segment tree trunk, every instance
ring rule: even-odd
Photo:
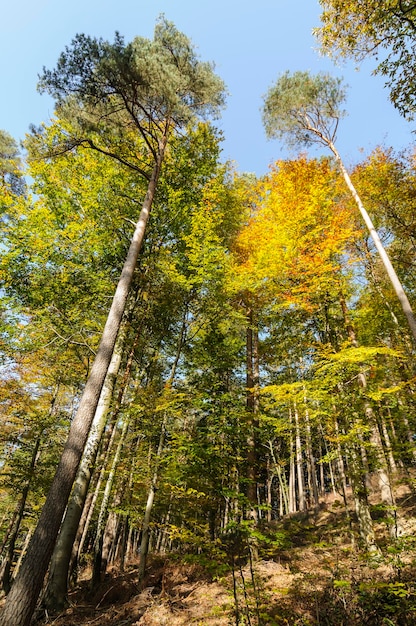
[[[296,474],[295,457],[293,435],[293,422],[291,409],[289,409],[290,432],[289,449],[289,509],[289,513],[293,513],[297,511],[296,496]]]
[[[314,507],[319,507],[319,495],[317,475],[316,469],[315,458],[313,453],[313,449],[311,432],[311,428],[308,411],[309,410],[305,410],[306,439],[306,449],[308,470],[309,484],[310,491],[313,495]]]
[[[103,332],[100,344],[81,398],[78,410],[72,422],[68,437],[54,478],[24,560],[0,615],[0,626],[29,626],[44,580],[71,490],[87,439],[110,362],[127,300],[134,271],[146,228],[154,196],[167,142],[167,128],[160,145],[159,154],[152,173],[141,211]]]
[[[94,566],[92,578],[92,586],[94,587],[100,582],[103,569],[102,555],[104,535],[111,492],[115,476],[116,469],[119,462],[122,450],[127,433],[129,424],[129,419],[125,416],[122,429],[115,454],[112,463],[110,471],[107,479],[102,502],[101,504],[94,544]]]
[[[378,479],[381,499],[390,512],[394,511],[394,523],[389,525],[391,534],[396,535],[401,531],[400,525],[395,508],[394,496],[389,475],[381,438],[376,418],[373,410],[368,401],[365,401],[364,405],[366,420],[371,426],[371,438],[374,448],[376,459],[376,471]],[[358,343],[354,329],[349,319],[348,312],[345,300],[341,293],[340,301],[346,325],[352,345],[357,349]],[[365,390],[367,387],[367,378],[363,370],[359,372],[358,379],[359,385]]]
[[[378,552],[378,548],[376,544],[374,530],[368,502],[367,488],[365,482],[365,477],[363,473],[361,459],[356,449],[353,445],[350,450],[350,477],[352,486],[352,490],[357,517],[360,537],[363,544],[369,552]]]
[[[89,507],[84,526],[77,548],[77,554],[72,553],[71,558],[74,562],[80,559],[87,536],[89,527],[101,489],[107,469],[110,456],[112,452],[116,437],[117,431],[114,421],[112,421],[110,434],[103,459],[102,460],[101,469],[99,475]]]
[[[43,604],[52,611],[59,611],[67,604],[68,574],[72,550],[85,502],[102,435],[107,422],[108,412],[113,395],[114,388],[121,362],[128,324],[127,315],[123,321],[115,346],[86,445],[65,515],[53,553],[49,570],[48,584],[43,599]]]
[[[250,512],[248,517],[257,522],[258,514],[257,485],[257,471],[258,459],[256,441],[256,431],[258,427],[259,395],[258,397],[259,375],[258,332],[254,319],[253,309],[249,308],[247,316],[246,347],[246,378],[247,396],[246,403],[248,415],[247,456],[247,497],[250,504]]]
[[[28,474],[28,478],[21,495],[19,504],[15,515],[14,516],[14,523],[9,538],[7,551],[2,563],[0,577],[3,589],[7,595],[9,593],[11,586],[11,571],[16,542],[19,532],[21,523],[23,519],[27,498],[29,491],[31,482],[38,458],[41,441],[40,437],[38,437],[33,448]]]
[[[282,469],[276,458],[273,447],[273,442],[270,440],[268,441],[269,447],[271,457],[273,461],[274,468],[279,482],[279,494],[280,504],[279,513],[281,518],[284,515],[289,513],[289,496],[287,483],[285,474],[282,471]]]
[[[329,473],[331,486],[332,491],[335,497],[337,494],[336,483],[333,470],[332,461],[329,459],[327,464],[328,466]],[[327,457],[329,456],[329,452],[326,439],[321,425],[320,424],[320,428],[323,444],[324,442],[325,453]],[[325,478],[324,479],[324,494],[326,493]]]
[[[390,437],[387,426],[385,418],[380,410],[380,415],[382,431],[384,441],[388,460],[390,468],[391,474],[397,474],[397,465],[393,453]]]
[[[416,319],[409,301],[401,283],[392,265],[388,255],[373,224],[371,219],[363,205],[340,156],[334,144],[328,140],[327,142],[328,146],[333,153],[337,161],[346,183],[355,201],[373,240],[392,285],[395,291],[403,311],[406,317],[413,336],[413,342],[416,343]]]
[[[150,486],[143,520],[140,553],[140,558],[138,572],[138,578],[139,584],[143,580],[145,572],[147,558],[149,550],[150,528],[150,522],[152,509],[159,476],[159,467],[162,457],[165,440],[168,416],[167,412],[165,412],[162,421],[158,447],[156,454],[155,464]],[[171,372],[165,386],[168,390],[171,387],[175,377],[177,368],[185,341],[187,330],[187,324],[188,308],[186,305],[183,316],[181,330],[179,337],[175,358],[171,368]]]
[[[299,511],[306,511],[305,486],[304,482],[303,461],[302,448],[300,432],[299,421],[299,417],[296,405],[294,409],[295,429],[295,438],[296,460],[297,479],[298,493],[298,497]]]
[[[165,412],[162,424],[157,453],[156,454],[156,463],[149,490],[142,526],[142,532],[140,550],[140,557],[138,571],[138,582],[141,583],[144,579],[147,557],[149,549],[150,529],[150,521],[158,479],[159,464],[161,459],[165,438],[165,434],[167,422],[167,413]]]

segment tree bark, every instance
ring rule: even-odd
[[[103,565],[102,552],[105,527],[107,520],[107,514],[111,492],[115,476],[116,469],[119,462],[122,450],[127,433],[129,424],[129,419],[124,416],[124,421],[116,450],[107,479],[99,515],[94,545],[94,566],[92,580],[92,586],[94,587],[100,582]]]
[[[104,429],[107,421],[108,413],[118,372],[120,367],[127,328],[127,319],[124,319],[115,346],[88,438],[65,515],[50,563],[48,583],[43,599],[43,604],[49,609],[56,611],[61,610],[67,602],[68,574],[72,550],[87,495],[93,469]]]
[[[310,491],[313,496],[314,506],[319,508],[319,495],[318,484],[315,460],[313,449],[311,426],[309,418],[309,414],[307,409],[305,409],[306,442],[306,450]]]
[[[258,332],[252,309],[250,308],[247,315],[246,348],[246,375],[247,397],[246,402],[249,422],[248,424],[247,447],[247,497],[251,508],[249,516],[257,523],[258,514],[257,487],[257,472],[258,458],[256,440],[256,432],[258,425],[259,397],[258,398],[259,375]]]
[[[383,447],[382,441],[377,422],[374,412],[368,401],[365,401],[364,406],[366,418],[371,426],[371,440],[374,448],[376,459],[376,470],[380,491],[381,499],[389,511],[394,513],[394,524],[389,523],[390,531],[392,535],[396,535],[401,532],[401,526],[397,514],[395,506],[395,500]],[[341,306],[351,342],[354,347],[358,348],[358,343],[354,329],[349,319],[347,307],[344,299],[341,293],[340,300]],[[365,390],[367,387],[367,378],[364,371],[360,371],[358,378],[359,385]]]
[[[298,499],[299,511],[305,511],[306,509],[305,488],[303,466],[303,459],[301,438],[300,434],[299,417],[298,411],[296,405],[294,408],[295,430],[295,438],[296,460],[297,479],[298,493]]]
[[[414,343],[416,343],[416,318],[406,294],[387,253],[384,247],[369,215],[366,210],[353,184],[345,166],[333,142],[327,139],[327,145],[333,153],[339,166],[345,181],[355,201],[377,249],[391,283],[395,291],[412,333]]]
[[[292,411],[289,407],[290,436],[289,443],[289,507],[289,513],[293,513],[297,511],[296,494],[296,477],[295,454],[294,450],[293,427]]]
[[[160,146],[158,157],[153,169],[148,188],[120,278],[116,290],[98,349],[75,416],[54,478],[24,560],[0,615],[0,626],[29,626],[44,580],[71,490],[87,439],[110,362],[124,311],[155,193],[167,141],[167,128]]]

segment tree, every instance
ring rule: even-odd
[[[21,195],[24,191],[24,183],[22,175],[22,165],[19,152],[18,145],[10,134],[0,129],[0,182],[1,192],[0,201],[6,186],[8,187],[10,191],[16,195]]]
[[[416,341],[416,320],[413,310],[370,217],[366,211],[335,145],[338,124],[344,113],[340,108],[345,99],[345,93],[340,80],[325,74],[311,75],[307,72],[298,71],[292,75],[288,72],[282,75],[269,90],[264,102],[263,117],[267,136],[284,138],[291,146],[319,144],[329,148],[334,156],[346,183],[355,201],[377,249],[406,317],[415,343]]]
[[[75,121],[77,132],[67,136],[65,144],[54,145],[50,155],[84,146],[101,152],[123,164],[148,181],[148,186],[140,214],[97,352],[53,482],[25,558],[0,617],[1,626],[13,623],[17,626],[26,626],[30,622],[54,546],[71,488],[82,454],[111,358],[153,201],[170,134],[177,128],[183,127],[192,117],[217,111],[223,103],[224,86],[209,64],[198,61],[188,38],[177,30],[172,23],[161,20],[156,26],[153,42],[139,37],[127,45],[118,34],[113,44],[79,34],[61,56],[54,71],[45,70],[41,79],[41,87],[55,97],[60,115]],[[127,153],[130,133],[137,133],[143,141],[143,150],[138,155],[134,152]],[[92,137],[92,131],[96,131],[99,141]]]
[[[346,2],[342,0],[319,0],[323,10],[321,17],[322,26],[313,29],[324,53],[336,58],[352,58],[359,62],[368,57],[374,57],[378,63],[374,73],[379,74],[386,78],[386,84],[390,89],[390,99],[399,112],[410,120],[414,118],[416,108],[415,81],[416,65],[415,61],[416,43],[416,4],[411,0],[386,0],[382,2],[371,0],[364,2],[353,0]],[[378,58],[383,55],[382,61]]]

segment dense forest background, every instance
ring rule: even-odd
[[[21,626],[65,611],[74,587],[95,595],[112,575],[121,576],[132,569],[136,591],[152,588],[151,577],[168,567],[196,568],[201,579],[220,581],[231,593],[217,622],[201,617],[200,624],[411,624],[415,618],[415,365],[416,325],[410,303],[416,302],[416,175],[414,146],[399,154],[382,145],[347,172],[336,145],[337,124],[342,124],[343,85],[329,76],[300,73],[282,75],[266,95],[263,114],[267,133],[299,147],[298,157],[278,161],[261,177],[243,173],[221,160],[221,138],[214,121],[224,103],[225,87],[210,64],[198,59],[188,38],[162,17],[151,40],[139,38],[127,44],[119,34],[112,43],[78,34],[52,70],[44,70],[39,87],[56,98],[54,120],[30,131],[22,150],[6,132],[0,132],[1,279],[0,325],[0,576],[4,605],[1,626]],[[371,53],[375,46],[387,53],[378,70],[386,76],[394,104],[411,120],[415,103],[408,56],[414,48],[416,7],[389,1],[389,11],[324,0],[321,27],[316,31],[324,50],[346,55]],[[321,607],[288,615],[260,584],[265,565],[289,558],[307,538],[332,558]],[[349,561],[349,571],[341,569],[339,553],[366,566],[366,587]],[[328,155],[313,159],[305,149],[315,142],[328,148]],[[140,617],[152,602],[148,601],[139,617],[93,623],[151,624]],[[354,48],[348,25],[359,24]]]

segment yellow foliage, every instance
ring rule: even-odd
[[[311,299],[318,292],[326,288],[340,268],[340,257],[355,234],[353,214],[348,205],[340,201],[339,176],[332,168],[329,160],[309,160],[300,157],[298,160],[276,162],[267,177],[256,186],[257,208],[235,242],[235,284],[237,288],[248,288],[257,293],[267,292],[284,304],[295,304],[308,307]]]

